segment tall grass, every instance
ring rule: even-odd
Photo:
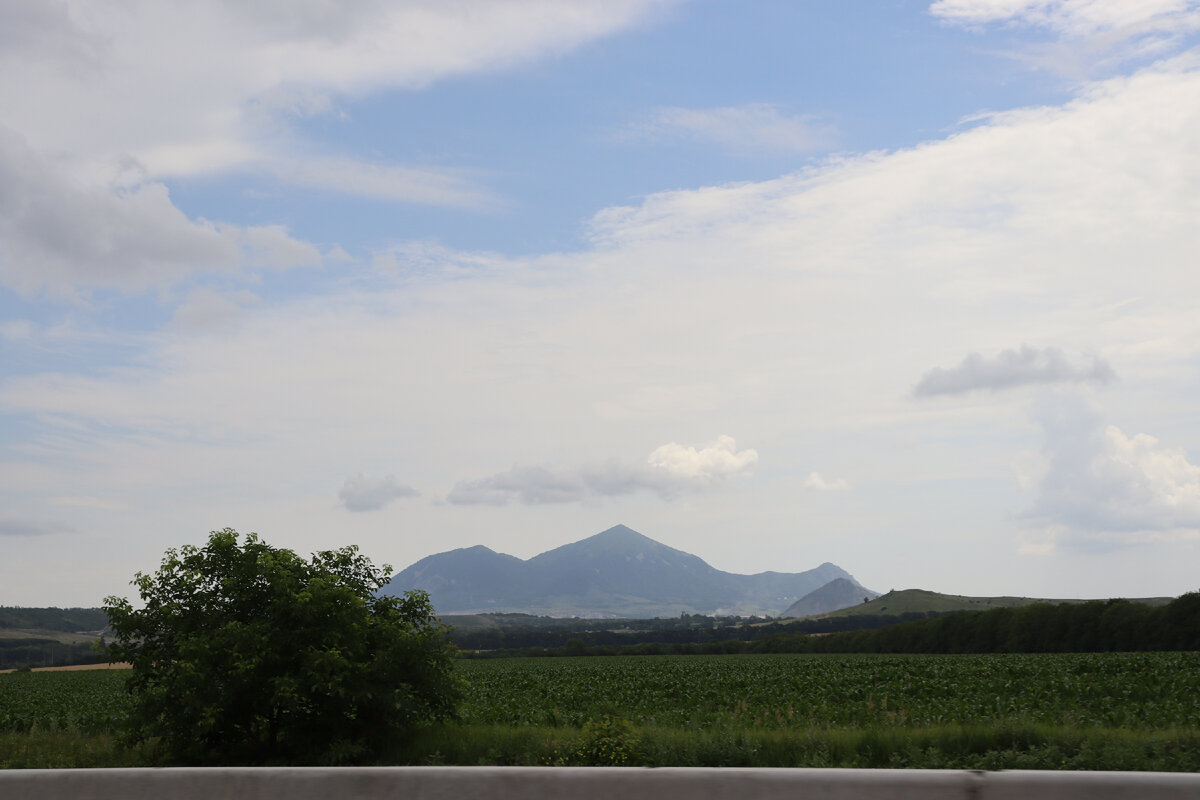
[[[899,727],[781,729],[732,727],[695,729],[626,725],[624,734],[632,745],[612,750],[637,754],[621,765],[719,767],[826,767],[956,769],[1050,769],[1200,771],[1200,731],[1189,729],[1146,731],[1105,728],[1067,728],[1031,723],[995,727],[983,725],[945,725],[921,728]],[[550,726],[446,725],[431,730],[388,762],[400,764],[527,765],[597,763],[571,760],[570,754],[579,752],[586,736],[579,729]]]

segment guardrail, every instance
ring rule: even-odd
[[[19,770],[0,771],[0,797],[4,800],[220,800],[227,797],[251,800],[325,800],[511,800],[531,798],[597,800],[664,800],[676,798],[707,800],[949,800],[1200,800],[1200,774],[1172,773],[1015,771],[989,772],[922,770],[808,769],[509,767],[381,767],[377,768],[210,768]]]

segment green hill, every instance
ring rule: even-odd
[[[24,666],[39,667],[96,662],[100,658],[92,648],[108,624],[107,616],[101,608],[29,608],[0,606],[0,671]]]
[[[997,608],[1010,608],[1040,603],[1058,604],[1067,603],[1074,604],[1087,602],[1083,599],[1058,599],[1009,596],[987,597],[976,597],[946,594],[920,589],[893,590],[870,601],[832,612],[813,616],[817,618],[832,618],[868,615],[885,616],[898,616],[910,613],[943,613],[968,610],[982,611]],[[1154,597],[1150,598],[1129,598],[1134,602],[1155,606],[1165,605],[1171,601],[1171,597]]]

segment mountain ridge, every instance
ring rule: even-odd
[[[478,545],[430,555],[394,575],[382,593],[395,595],[414,588],[428,591],[438,613],[518,612],[557,616],[631,617],[676,616],[680,614],[777,615],[805,595],[838,578],[854,580],[850,574],[830,561],[798,574],[770,571],[747,575],[721,571],[695,555],[667,546],[624,525],[616,525],[600,533],[551,549],[525,560]]]

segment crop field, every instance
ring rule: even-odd
[[[1200,652],[1026,655],[756,655],[498,659],[461,661],[457,669],[467,683],[460,719],[425,732],[392,763],[622,763],[761,766],[908,766],[973,768],[1200,769]],[[0,674],[0,766],[117,764],[153,761],[151,751],[122,751],[113,736],[126,703],[120,671]]]
[[[510,659],[464,662],[460,670],[471,684],[463,714],[466,721],[520,725],[577,725],[612,714],[638,724],[672,727],[710,727],[716,725],[783,727],[857,727],[882,724],[915,727],[953,723],[991,723],[1016,720],[1057,725],[1158,728],[1200,726],[1200,653],[1119,653],[1115,654],[909,655],[792,656],[778,655],[680,656],[553,659]]]

